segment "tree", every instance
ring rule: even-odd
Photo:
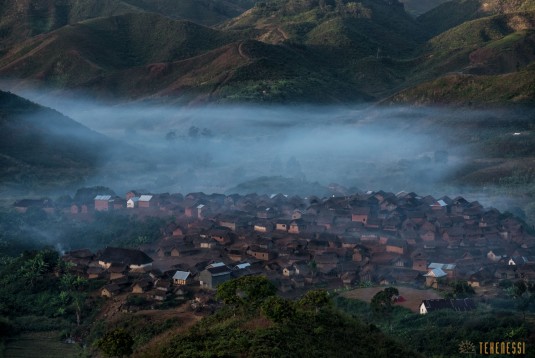
[[[395,297],[399,295],[398,289],[393,287],[389,287],[379,292],[374,295],[371,301],[371,307],[374,313],[387,317],[390,326],[391,317],[392,305],[394,301]]]
[[[331,300],[328,293],[328,292],[322,289],[318,289],[316,290],[311,290],[306,293],[299,301],[299,305],[306,308],[314,308],[318,310],[331,304]]]
[[[295,309],[292,302],[277,296],[270,296],[264,300],[264,301],[261,305],[261,312],[268,318],[272,320],[277,323],[287,322],[287,321],[291,320],[295,313]]]
[[[237,279],[228,281],[218,286],[216,297],[221,300],[226,304],[230,304],[256,306],[268,297],[276,295],[276,287],[265,276],[244,276]]]
[[[381,291],[380,291],[374,295],[371,301],[371,308],[376,312],[381,313],[386,311],[390,309],[395,297],[399,295],[398,289],[393,287],[388,287]]]
[[[133,351],[132,347],[134,343],[134,341],[131,335],[123,329],[119,328],[105,334],[101,339],[97,340],[96,345],[106,356],[111,357],[120,357],[132,355]]]
[[[476,293],[475,292],[472,286],[470,286],[467,282],[463,281],[456,281],[451,284],[453,288],[453,294],[455,298],[464,298],[472,295]]]

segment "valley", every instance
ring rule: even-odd
[[[485,355],[492,349],[513,344],[529,357],[535,353],[535,0],[102,0],[0,0],[0,357],[33,355],[162,357],[242,356],[247,357],[455,357],[465,353]]]

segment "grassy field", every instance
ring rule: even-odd
[[[404,302],[400,302],[399,305],[408,309],[414,312],[419,312],[419,306],[424,299],[438,299],[443,298],[435,291],[430,289],[426,290],[415,289],[406,287],[396,287],[399,291],[400,295],[406,300]],[[368,302],[369,303],[374,295],[378,292],[384,289],[384,287],[374,287],[370,288],[361,288],[345,292],[341,296],[352,299],[356,299]]]
[[[0,352],[0,356],[4,357],[15,358],[39,357],[42,358],[55,358],[60,357],[65,358],[76,357],[79,351],[77,345],[62,343],[59,339],[59,332],[40,332],[26,333],[8,340],[4,352]]]

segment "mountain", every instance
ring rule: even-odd
[[[322,1],[318,4],[312,1],[292,1],[270,0],[255,7],[236,18],[222,25],[223,29],[250,29],[258,40],[271,43],[279,43],[285,41],[289,41],[315,47],[333,49],[341,49],[358,57],[376,55],[379,49],[382,55],[393,56],[409,53],[424,39],[419,24],[404,11],[403,4],[395,0],[385,0],[377,1],[365,0],[359,3],[344,1]]]
[[[58,112],[38,105],[8,92],[0,91],[0,130],[3,135],[0,144],[0,165],[3,169],[0,173],[0,182],[2,187],[15,187],[27,185],[34,188],[44,185],[50,187],[67,185],[79,181],[96,170],[96,166],[105,161],[106,149],[113,147],[113,143],[104,136],[92,131]],[[94,150],[99,147],[99,151]]]
[[[251,0],[209,0],[189,1],[107,0],[97,4],[81,0],[47,1],[27,0],[16,5],[6,2],[0,4],[2,47],[0,54],[0,77],[20,86],[35,86],[65,95],[80,93],[111,101],[147,101],[196,104],[205,102],[326,103],[350,103],[391,99],[394,103],[434,102],[432,94],[441,92],[434,88],[444,82],[442,77],[467,79],[482,86],[500,82],[500,91],[492,98],[474,98],[463,102],[518,102],[518,98],[529,97],[529,80],[523,78],[518,83],[515,72],[529,73],[535,56],[535,0],[517,0],[505,2],[500,0],[463,0],[427,2],[416,0],[401,2],[397,0],[364,0],[357,2],[346,0],[269,0],[258,2]],[[453,86],[442,102],[463,103],[462,86]],[[415,18],[409,14],[410,8],[435,5],[439,6]],[[13,22],[18,10],[22,14],[20,22]],[[516,81],[510,87],[501,81]],[[426,97],[420,102],[412,94]]]
[[[415,85],[395,95],[392,99],[393,103],[446,104],[490,104],[513,103],[533,104],[533,72],[535,61],[535,11],[519,11],[489,16],[465,22],[440,34],[428,41],[424,49],[424,54],[411,75],[411,80]]]
[[[418,20],[429,33],[434,36],[468,21],[499,14],[509,14],[518,12],[535,10],[535,0],[452,0],[444,3],[419,16]]]
[[[186,21],[179,21],[148,13],[130,13],[123,15],[93,19],[66,26],[52,32],[34,37],[14,47],[0,62],[0,74],[5,77],[43,81],[50,85],[65,87],[74,87],[114,71],[155,63],[174,61],[192,57],[230,42],[236,37]]]
[[[215,30],[187,21],[173,20],[156,14],[142,13],[131,13],[123,15],[88,20],[34,37],[13,48],[0,62],[0,75],[30,82],[44,83],[55,88],[88,90],[98,97],[124,97],[132,99],[161,98],[170,97],[168,101],[214,99],[229,100],[235,98],[246,100],[288,100],[304,98],[322,100],[362,100],[371,98],[316,61],[325,61],[318,54],[306,47],[269,44],[253,40],[245,40],[244,32]]]
[[[535,66],[531,64],[529,68],[518,72],[492,76],[481,76],[461,74],[451,74],[401,91],[387,100],[388,103],[397,104],[438,105],[491,105],[498,106],[506,104],[514,104],[535,105]]]
[[[157,1],[143,0],[101,0],[97,1],[85,0],[23,0],[19,1],[0,1],[0,42],[2,46],[0,50],[4,51],[14,44],[40,34],[49,32],[67,25],[94,18],[115,16],[130,13],[143,13],[148,12],[157,13],[171,18],[188,20],[205,25],[212,25],[236,16],[250,8],[254,5],[255,0],[161,0]]]

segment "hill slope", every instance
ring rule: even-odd
[[[419,16],[418,20],[429,33],[434,36],[463,23],[467,21],[489,16],[500,14],[508,14],[523,11],[528,11],[535,10],[535,0],[529,0],[452,0],[444,3]]]
[[[394,103],[486,104],[515,103],[531,104],[533,93],[533,70],[535,62],[535,11],[524,11],[490,16],[466,22],[440,34],[429,41],[426,46],[421,61],[415,68],[410,80],[416,85],[404,91],[392,98]]]
[[[1,50],[5,50],[13,45],[36,35],[49,32],[70,24],[74,24],[81,21],[101,17],[107,17],[130,13],[136,13],[151,12],[160,14],[171,18],[188,20],[205,25],[212,25],[236,16],[247,10],[254,5],[255,0],[161,0],[157,1],[143,0],[65,0],[61,1],[47,0],[23,0],[21,1],[6,1],[0,2],[0,41],[2,45]]]
[[[216,99],[231,100],[280,100],[284,101],[317,100],[361,100],[372,97],[362,93],[323,65],[324,60],[320,54],[308,48],[283,44],[272,45],[254,41],[240,41],[247,36],[240,32],[215,30],[185,21],[172,20],[155,14],[141,13],[132,13],[113,17],[89,20],[35,37],[19,45],[0,61],[0,75],[63,89],[91,90],[92,94],[102,98],[119,97],[132,99],[163,98],[173,101]]]
[[[3,135],[0,145],[0,165],[2,169],[0,176],[0,182],[2,186],[19,186],[29,185],[35,187],[43,185],[52,187],[80,181],[83,177],[92,173],[105,157],[107,148],[112,148],[113,144],[105,137],[91,130],[51,109],[45,108],[10,93],[0,91],[0,130]]]
[[[423,91],[431,91],[442,76],[457,74],[487,76],[486,78],[469,77],[488,85],[503,80],[515,81],[516,76],[489,78],[527,70],[535,59],[535,0],[457,0],[444,3],[415,19],[406,12],[403,3],[397,0],[334,1],[272,0],[258,2],[253,8],[254,0],[209,0],[189,1],[108,0],[95,5],[83,0],[50,1],[49,7],[36,0],[27,0],[18,5],[23,17],[19,28],[12,21],[15,7],[3,4],[0,9],[5,15],[0,22],[0,36],[4,37],[4,47],[0,55],[0,77],[13,80],[15,84],[55,90],[63,95],[76,90],[97,98],[123,101],[144,100],[187,103],[243,101],[288,103],[293,102],[331,103],[382,100],[402,91],[393,101],[398,103],[416,100],[411,93],[427,96],[423,102],[432,101]],[[530,97],[529,82],[523,79],[513,86],[498,86],[503,93],[494,98],[482,99],[482,103],[504,101],[516,104],[516,99]],[[212,24],[228,16],[239,15],[212,28],[176,18],[211,18],[214,12],[224,15],[205,22]],[[463,103],[462,90],[455,99],[453,87],[444,102]],[[422,1],[410,1],[412,5],[423,5]]]

